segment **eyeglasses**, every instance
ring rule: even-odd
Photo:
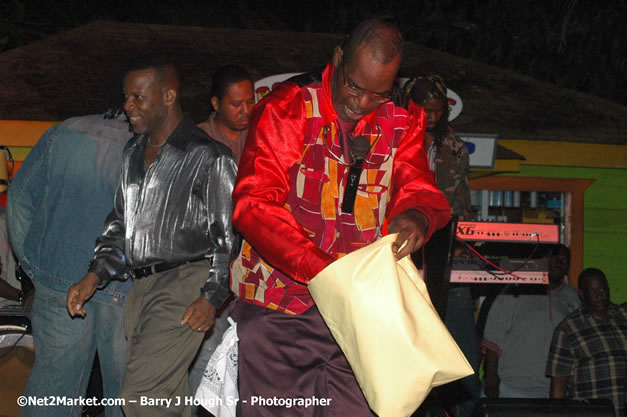
[[[344,80],[344,87],[348,92],[351,95],[355,97],[360,97],[366,95],[374,102],[379,104],[383,104],[391,100],[392,90],[390,90],[384,93],[377,93],[366,90],[360,87],[347,77],[345,70],[344,62],[342,62],[341,66]]]

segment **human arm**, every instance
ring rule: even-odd
[[[253,111],[247,140],[240,163],[237,180],[233,194],[234,210],[233,220],[235,226],[249,243],[274,267],[289,274],[291,278],[306,283],[335,259],[317,247],[291,213],[285,206],[290,188],[289,170],[300,158],[304,151],[305,111],[301,92],[295,85],[284,85],[267,96]]]
[[[561,322],[554,331],[547,359],[546,371],[545,374],[551,378],[549,398],[566,398],[568,381],[574,365],[574,355],[570,348],[569,339],[566,330],[569,328]]]
[[[69,289],[66,301],[66,306],[71,317],[78,315],[83,316],[87,313],[84,308],[84,304],[96,291],[100,279],[95,273],[88,273],[83,279]]]
[[[205,198],[207,205],[208,228],[207,235],[211,242],[211,249],[208,254],[211,262],[208,279],[201,289],[199,298],[189,305],[184,314],[180,325],[189,325],[193,330],[206,331],[212,327],[215,320],[216,311],[230,295],[229,280],[230,260],[237,245],[238,236],[232,225],[232,201],[230,197],[234,185],[237,169],[234,161],[231,155],[221,154],[213,163],[209,171],[208,179],[205,189]]]
[[[392,249],[395,255],[396,259],[400,259],[419,249],[424,244],[429,224],[429,219],[420,211],[416,209],[408,209],[394,217],[388,225],[388,233],[399,233],[392,245]]]
[[[237,167],[231,155],[221,154],[211,166],[205,191],[205,198],[207,202],[207,208],[208,226],[207,235],[211,241],[211,248],[208,254],[211,261],[208,279],[204,285],[201,292],[205,299],[218,309],[230,295],[229,283],[230,263],[238,238],[232,223],[233,204],[231,197],[237,172]]]
[[[566,390],[568,378],[567,376],[552,376],[550,386],[550,398],[566,398]]]
[[[392,186],[392,197],[387,209],[386,217],[390,220],[388,224],[388,232],[393,233],[399,232],[399,236],[393,245],[393,249],[398,249],[405,243],[404,249],[396,254],[398,259],[418,249],[426,242],[433,232],[445,226],[450,218],[450,207],[443,194],[437,187],[432,173],[429,168],[426,153],[423,146],[423,141],[426,124],[424,111],[411,101],[409,108],[408,127],[395,154],[393,169]]]
[[[488,314],[484,331],[484,338],[481,344],[481,349],[485,352],[484,367],[484,382],[486,395],[490,398],[498,398],[500,395],[500,376],[498,372],[500,359],[503,354],[502,346],[506,346],[506,341],[507,335],[512,326],[511,311],[513,307],[511,297],[499,293],[490,307]]]
[[[216,307],[209,303],[209,302],[205,297],[201,295],[189,305],[184,313],[181,323],[181,326],[188,325],[193,330],[201,332],[206,332],[212,328],[215,322],[215,318],[217,311]]]
[[[498,398],[500,394],[500,378],[498,374],[498,366],[499,356],[497,352],[490,349],[486,349],[486,353],[484,361],[484,370],[485,374],[484,379],[485,388],[485,393],[488,398]]]
[[[124,220],[125,198],[125,177],[127,149],[125,149],[125,156],[123,166],[123,172],[120,177],[116,191],[112,210],[105,219],[103,232],[96,240],[95,245],[94,256],[88,267],[88,273],[96,275],[99,279],[98,287],[103,288],[115,277],[122,277],[127,279],[128,268],[124,249],[126,228]]]
[[[119,181],[114,200],[113,208],[105,220],[103,233],[97,238],[94,256],[88,267],[88,272],[83,279],[69,289],[66,299],[66,304],[69,314],[73,317],[77,315],[84,316],[86,312],[83,306],[92,296],[98,287],[105,287],[115,276],[123,276],[127,273],[128,269],[124,252],[124,237],[125,233],[124,222],[124,209],[123,174]]]
[[[56,126],[46,131],[30,152],[14,177],[8,190],[6,209],[6,219],[9,238],[13,251],[22,267],[31,276],[30,270],[31,266],[29,259],[29,254],[25,252],[25,242],[32,225],[40,211],[41,202],[47,185],[47,166],[49,162],[52,143],[60,128]]]

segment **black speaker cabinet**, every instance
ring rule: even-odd
[[[523,399],[513,398],[491,399],[482,398],[477,405],[473,413],[473,417],[615,417],[614,408],[612,404],[609,400],[599,399],[583,401],[560,399]]]

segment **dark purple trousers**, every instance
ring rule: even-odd
[[[300,315],[289,315],[242,301],[237,299],[232,305],[231,315],[237,323],[237,331],[239,339],[239,391],[243,417],[370,417],[375,415],[370,409],[347,361],[315,306]]]

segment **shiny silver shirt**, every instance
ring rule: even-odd
[[[236,235],[231,223],[232,211],[231,196],[237,169],[230,151],[227,147],[211,139],[195,126],[191,118],[187,114],[168,139],[151,165],[145,169],[145,149],[148,137],[138,134],[129,141],[124,151],[122,173],[115,198],[114,207],[105,222],[104,232],[96,241],[95,255],[88,269],[101,279],[101,287],[113,279],[129,279],[130,269],[162,262],[171,263],[180,263],[208,255],[212,265],[208,270],[208,279],[202,292],[213,305],[219,307],[229,295],[229,258],[235,245]]]

